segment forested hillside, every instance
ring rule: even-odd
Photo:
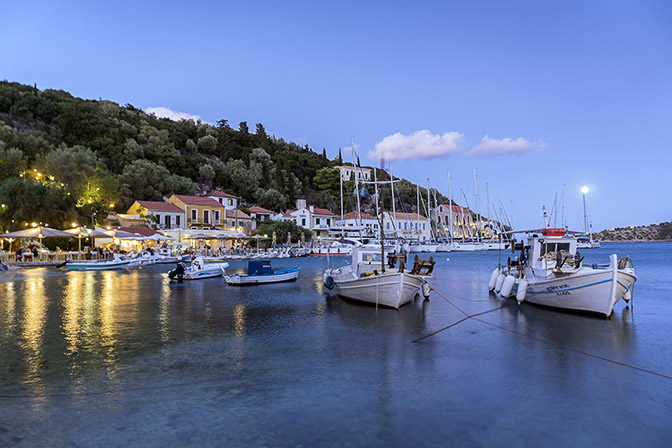
[[[297,197],[305,197],[308,202],[337,211],[341,200],[338,172],[331,168],[343,160],[328,160],[325,148],[319,154],[310,148],[267,135],[263,124],[257,123],[252,133],[245,121],[234,130],[225,118],[215,125],[189,120],[174,121],[148,114],[129,104],[122,106],[109,101],[78,99],[66,92],[1,81],[0,90],[0,229],[18,229],[27,222],[43,222],[57,228],[71,222],[89,223],[94,215],[97,222],[110,211],[123,212],[135,200],[160,200],[172,194],[196,194],[216,189],[240,196],[243,201],[277,211],[292,207]],[[398,188],[408,204],[415,204],[415,186],[404,180]],[[346,208],[352,209],[353,197],[349,192],[346,196]],[[355,185],[346,184],[345,189],[352,192]]]

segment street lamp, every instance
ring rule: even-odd
[[[584,217],[584,230],[587,235],[588,233],[587,213],[586,211],[586,200],[585,195],[589,192],[589,188],[586,186],[581,187],[581,191],[583,195],[583,199]]]

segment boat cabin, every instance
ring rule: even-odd
[[[248,263],[248,275],[272,275],[273,273],[270,260],[250,260]]]
[[[525,250],[527,253],[522,256],[528,260],[530,266],[534,269],[546,270],[551,269],[570,268],[574,266],[579,266],[576,262],[580,256],[577,252],[577,237],[567,236],[564,229],[556,229],[549,228],[541,230],[541,235],[534,233],[528,235]]]

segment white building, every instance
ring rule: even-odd
[[[335,225],[339,228],[334,230],[343,230],[349,233],[358,232],[360,228],[360,222],[361,224],[361,229],[363,234],[371,236],[378,236],[380,224],[378,218],[365,213],[361,213],[354,211],[341,216],[343,217],[336,218]]]
[[[238,197],[222,192],[216,191],[204,196],[214,199],[222,205],[228,210],[237,209],[238,205]]]
[[[353,180],[357,178],[357,181],[367,181],[371,180],[371,169],[353,166],[343,165],[345,166],[336,166],[333,168],[339,169],[341,177],[344,181],[348,181],[352,178]]]
[[[279,213],[271,218],[275,220],[292,220],[299,226],[313,231],[315,237],[318,238],[326,237],[331,227],[335,225],[336,215],[332,212],[326,209],[318,208],[312,205],[306,207],[306,203],[305,199],[297,199],[297,209],[288,211],[284,213]]]
[[[395,235],[404,239],[417,239],[421,241],[431,240],[431,231],[429,219],[417,213],[404,213],[398,212],[395,214],[386,211],[383,215],[383,228],[386,237]]]

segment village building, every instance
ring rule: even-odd
[[[371,175],[372,170],[370,168],[366,168],[358,167],[350,165],[345,165],[341,166],[335,166],[334,168],[339,170],[341,178],[344,181],[354,180],[361,181],[368,181],[372,180]]]
[[[173,195],[166,201],[175,205],[184,211],[186,216],[186,223],[185,228],[196,230],[222,230],[225,226],[224,222],[226,209],[224,205],[210,197],[204,197],[180,195]]]
[[[359,236],[360,232],[363,236],[369,236],[373,237],[378,236],[380,225],[378,218],[362,212],[362,213],[353,211],[339,217],[335,221],[336,227],[331,230],[340,231],[345,235]]]
[[[149,226],[164,230],[173,229],[184,229],[186,226],[186,218],[185,211],[173,203],[156,201],[135,201],[128,210],[127,213],[141,216],[145,218]]]
[[[235,210],[225,209],[225,222],[223,225],[226,230],[231,230],[235,231],[239,233],[244,233],[249,234],[253,228],[253,220],[250,216],[239,210]]]
[[[386,238],[395,236],[407,240],[412,240],[427,241],[432,239],[431,227],[429,220],[425,217],[417,213],[405,213],[399,212],[395,213],[387,212],[383,212],[383,229]]]
[[[476,220],[472,211],[453,203],[452,208],[452,226],[453,238],[470,238],[477,235],[477,227]],[[439,229],[447,237],[451,236],[449,233],[451,228],[450,217],[451,213],[450,209],[451,205],[441,204],[433,210],[434,211]]]
[[[229,210],[238,209],[238,197],[222,192],[216,191],[203,196],[211,198],[216,201]]]
[[[299,226],[313,231],[313,237],[319,239],[327,236],[331,227],[335,225],[336,215],[332,212],[326,209],[318,208],[312,205],[306,206],[306,199],[297,199],[297,208],[294,210],[290,210],[284,213],[280,213],[272,217],[275,220],[292,220]]]

